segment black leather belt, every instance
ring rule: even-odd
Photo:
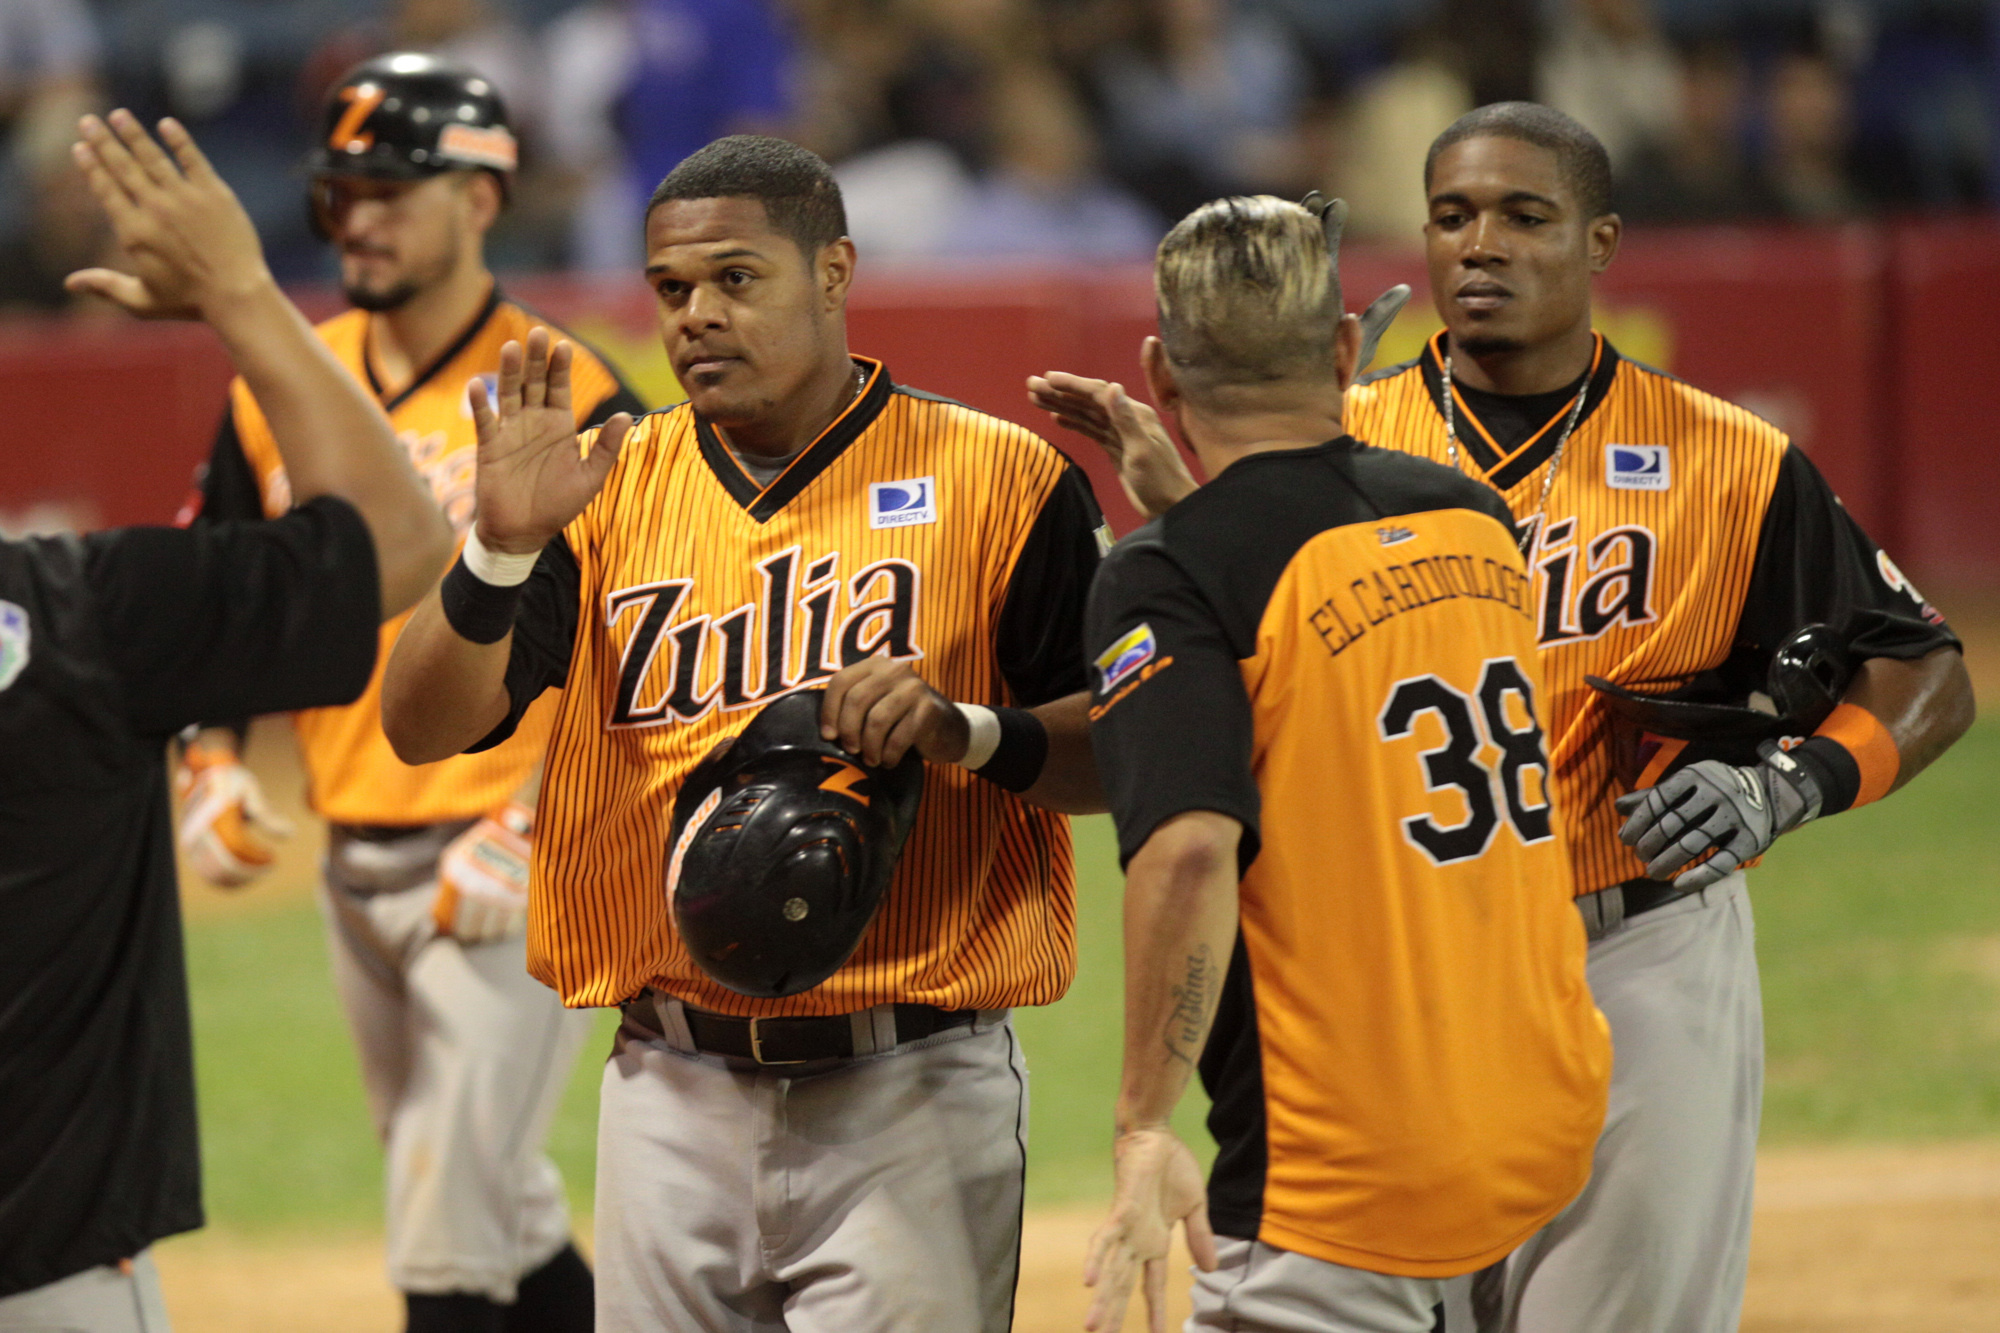
[[[703,1053],[748,1060],[761,1065],[790,1065],[849,1058],[855,1054],[852,1019],[846,1015],[831,1016],[746,1018],[729,1016],[683,1006],[684,1016],[696,1049]],[[947,1011],[925,1004],[894,1004],[895,1041],[899,1045],[972,1024],[977,1017],[978,1010]],[[634,1025],[657,1036],[666,1036],[650,992],[624,1004],[623,1015]]]
[[[1640,877],[1598,891],[1578,896],[1576,903],[1585,923],[1588,939],[1595,941],[1617,930],[1625,921],[1688,895],[1669,882]]]

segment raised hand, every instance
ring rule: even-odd
[[[178,122],[170,118],[159,122],[160,146],[128,110],[119,109],[107,121],[88,115],[79,122],[80,139],[71,154],[105,209],[133,272],[96,267],[69,274],[65,286],[73,293],[98,295],[142,318],[212,318],[221,304],[239,300],[272,283],[253,224],[237,199]]]
[[[483,380],[473,380],[468,391],[477,434],[476,523],[481,543],[493,551],[522,555],[538,551],[589,504],[610,472],[633,418],[627,413],[618,413],[605,422],[586,455],[576,432],[570,389],[571,343],[552,343],[547,329],[532,329],[525,346],[511,340],[502,347],[496,394],[490,399]]]
[[[1054,417],[1057,424],[1090,438],[1111,458],[1130,503],[1145,517],[1155,517],[1198,488],[1193,477],[1153,408],[1130,398],[1121,384],[1055,371],[1027,380],[1030,401]]]
[[[1165,1282],[1171,1232],[1176,1223],[1184,1224],[1191,1259],[1205,1272],[1217,1267],[1216,1246],[1206,1213],[1206,1194],[1201,1170],[1189,1149],[1168,1127],[1160,1126],[1122,1132],[1115,1143],[1115,1195],[1111,1215],[1090,1240],[1084,1280],[1095,1293],[1083,1328],[1092,1333],[1121,1328],[1133,1287],[1142,1283],[1150,1333],[1165,1333]]]

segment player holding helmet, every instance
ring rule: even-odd
[[[1059,998],[1074,971],[1074,874],[1065,812],[1102,807],[1087,737],[1082,609],[1103,523],[1079,468],[1024,429],[894,382],[882,362],[849,355],[844,310],[856,260],[832,171],[807,150],[769,137],[730,136],[691,154],[657,189],[646,219],[648,270],[666,347],[690,402],[578,439],[564,411],[566,351],[538,334],[505,361],[493,411],[479,390],[481,517],[463,556],[399,641],[384,688],[384,722],[402,754],[425,761],[500,740],[547,687],[562,686],[536,853],[530,964],[576,1005],[622,1004],[625,1014],[600,1101],[596,1245],[600,1330],[990,1330],[1009,1328],[1019,1237],[1026,1083],[1007,1009]],[[711,936],[700,901],[747,842],[782,855],[740,880],[756,890],[810,871],[761,831],[764,781],[702,790],[704,760],[727,738],[721,771],[745,777],[783,696],[825,685],[818,738],[837,742],[859,765],[821,754],[827,788],[895,802],[858,772],[922,755],[925,791],[887,892],[853,955],[819,985],[789,995],[818,951],[793,968],[717,966],[728,927]],[[743,803],[721,829],[695,807],[672,838],[674,804],[680,793]],[[811,929],[820,913],[804,890],[778,898],[782,920]],[[807,862],[883,844],[831,836]]]
[[[330,822],[324,896],[340,993],[355,1036],[372,1109],[388,1155],[389,1275],[407,1299],[410,1331],[589,1328],[591,1276],[572,1246],[560,1179],[539,1147],[587,1025],[524,971],[525,872],[537,775],[552,709],[538,709],[505,747],[417,769],[398,761],[380,729],[380,665],[368,691],[352,706],[294,714],[315,810]],[[524,336],[536,318],[502,296],[484,262],[481,240],[505,203],[516,150],[499,94],[473,70],[406,52],[364,62],[328,95],[319,143],[308,159],[314,221],[339,250],[342,286],[354,309],[318,327],[320,337],[379,400],[447,517],[461,535],[472,520],[474,433],[464,385],[497,370],[501,345]],[[195,866],[217,883],[242,884],[270,862],[270,822],[230,729],[211,726],[188,749],[180,778],[187,798],[180,839]],[[292,500],[259,403],[239,380],[202,483],[201,520],[283,514]],[[579,427],[639,406],[606,364],[579,350],[575,365]],[[383,627],[384,659],[403,621]]]

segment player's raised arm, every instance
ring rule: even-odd
[[[510,700],[506,678],[513,642],[514,614],[544,553],[564,527],[586,507],[607,478],[633,417],[619,412],[600,428],[587,454],[579,444],[570,397],[571,346],[537,328],[524,346],[510,341],[503,349],[495,393],[476,380],[468,390],[478,435],[477,516],[461,558],[415,612],[391,655],[383,685],[383,728],[399,756],[411,764],[435,761],[471,748],[507,716]]]
[[[163,148],[130,112],[120,109],[106,120],[84,117],[73,156],[108,214],[134,271],[93,268],[69,275],[70,290],[102,296],[141,318],[201,318],[214,328],[268,417],[298,502],[329,494],[350,502],[366,523],[375,547],[384,617],[404,611],[433,582],[449,551],[449,531],[430,493],[417,478],[380,408],[342,368],[273,281],[249,217],[179,123],[168,118],[158,126]]]

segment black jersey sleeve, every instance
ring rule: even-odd
[[[468,753],[491,749],[512,736],[528,709],[545,690],[565,686],[578,626],[581,591],[579,564],[564,534],[558,533],[542,552],[526,584],[515,619],[505,680],[510,702],[508,713],[487,735],[468,748]]]
[[[265,517],[261,488],[241,444],[232,406],[224,411],[207,461],[199,467],[197,484],[202,502],[194,521],[256,520]]]
[[[1912,659],[1960,642],[1944,620],[1855,521],[1804,452],[1793,445],[1786,450],[1761,529],[1752,577],[1740,619],[1732,657],[1747,665],[1758,682],[1775,649],[1794,632],[1810,624],[1825,624],[1845,638],[1854,663],[1875,657]]]
[[[344,500],[324,495],[275,520],[207,522],[188,529],[142,527],[111,530],[87,538],[87,568],[108,658],[121,682],[129,721],[142,734],[165,734],[208,719],[344,704],[361,695],[375,664],[381,616],[378,574],[372,537],[358,512]]]
[[[635,420],[646,413],[647,407],[632,388],[619,377],[616,390],[601,401],[593,408],[584,420],[583,427],[587,429],[599,427],[607,420],[620,412],[629,413]]]
[[[1071,462],[1045,500],[1011,572],[994,642],[1001,673],[1018,702],[1033,707],[1087,689],[1090,683],[1082,654],[1084,616],[1089,591],[1109,533],[1086,476]]]
[[[1117,830],[1121,863],[1128,862],[1162,822],[1191,810],[1216,811],[1243,825],[1239,864],[1247,868],[1258,851],[1260,802],[1252,767],[1252,710],[1237,658],[1214,611],[1193,582],[1146,528],[1123,541],[1104,563],[1090,592],[1086,645],[1092,660],[1092,745]]]

